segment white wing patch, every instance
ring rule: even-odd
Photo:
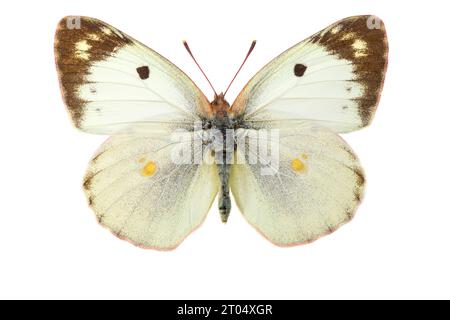
[[[90,56],[88,52],[91,47],[92,46],[88,44],[86,40],[82,40],[82,41],[77,42],[75,46],[76,46],[76,53],[77,57],[84,60],[88,60]]]

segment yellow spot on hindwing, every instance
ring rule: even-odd
[[[151,161],[150,161],[142,168],[141,173],[142,175],[147,177],[152,176],[154,175],[157,170],[157,166],[155,162]]]
[[[291,161],[291,167],[293,171],[300,172],[305,172],[306,170],[306,165],[303,161],[298,158],[296,158]]]

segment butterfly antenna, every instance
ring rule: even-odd
[[[183,40],[183,42],[184,46],[196,64],[204,76],[211,87],[215,95],[216,97],[217,95],[217,94],[212,84],[201,67],[200,66],[193,55],[189,47],[189,46],[185,40]]]
[[[251,44],[250,48],[244,60],[234,76],[228,86],[224,94],[224,96],[225,96],[231,85],[234,81],[237,76],[244,65],[246,61],[250,55],[254,48],[256,44],[256,40],[253,40]]]

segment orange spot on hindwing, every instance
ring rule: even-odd
[[[142,168],[141,173],[143,176],[148,177],[152,176],[156,173],[157,169],[157,164],[153,161],[148,161],[144,167]]]
[[[296,172],[302,173],[306,171],[307,167],[305,163],[306,162],[304,162],[298,158],[294,158],[291,162],[291,169]]]

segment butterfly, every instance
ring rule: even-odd
[[[214,97],[211,103],[187,75],[164,57],[114,27],[94,18],[70,16],[59,21],[55,38],[56,65],[63,99],[75,126],[85,132],[110,136],[90,161],[83,185],[89,203],[100,223],[119,237],[141,247],[162,250],[174,249],[194,230],[201,225],[217,195],[221,220],[226,223],[231,209],[231,191],[238,207],[248,222],[275,245],[286,246],[308,243],[334,231],[353,217],[362,197],[365,179],[362,168],[354,152],[338,134],[354,131],[370,124],[378,104],[387,68],[388,46],[384,23],[376,16],[354,16],[339,21],[290,48],[264,66],[246,85],[231,105],[226,101],[224,93],[217,94],[213,87]],[[184,153],[184,161],[174,161],[174,155]],[[186,48],[203,73],[189,47],[185,42]],[[259,148],[264,144],[269,146],[264,154]],[[255,46],[253,41],[244,63]],[[181,134],[174,139],[175,131]]]

